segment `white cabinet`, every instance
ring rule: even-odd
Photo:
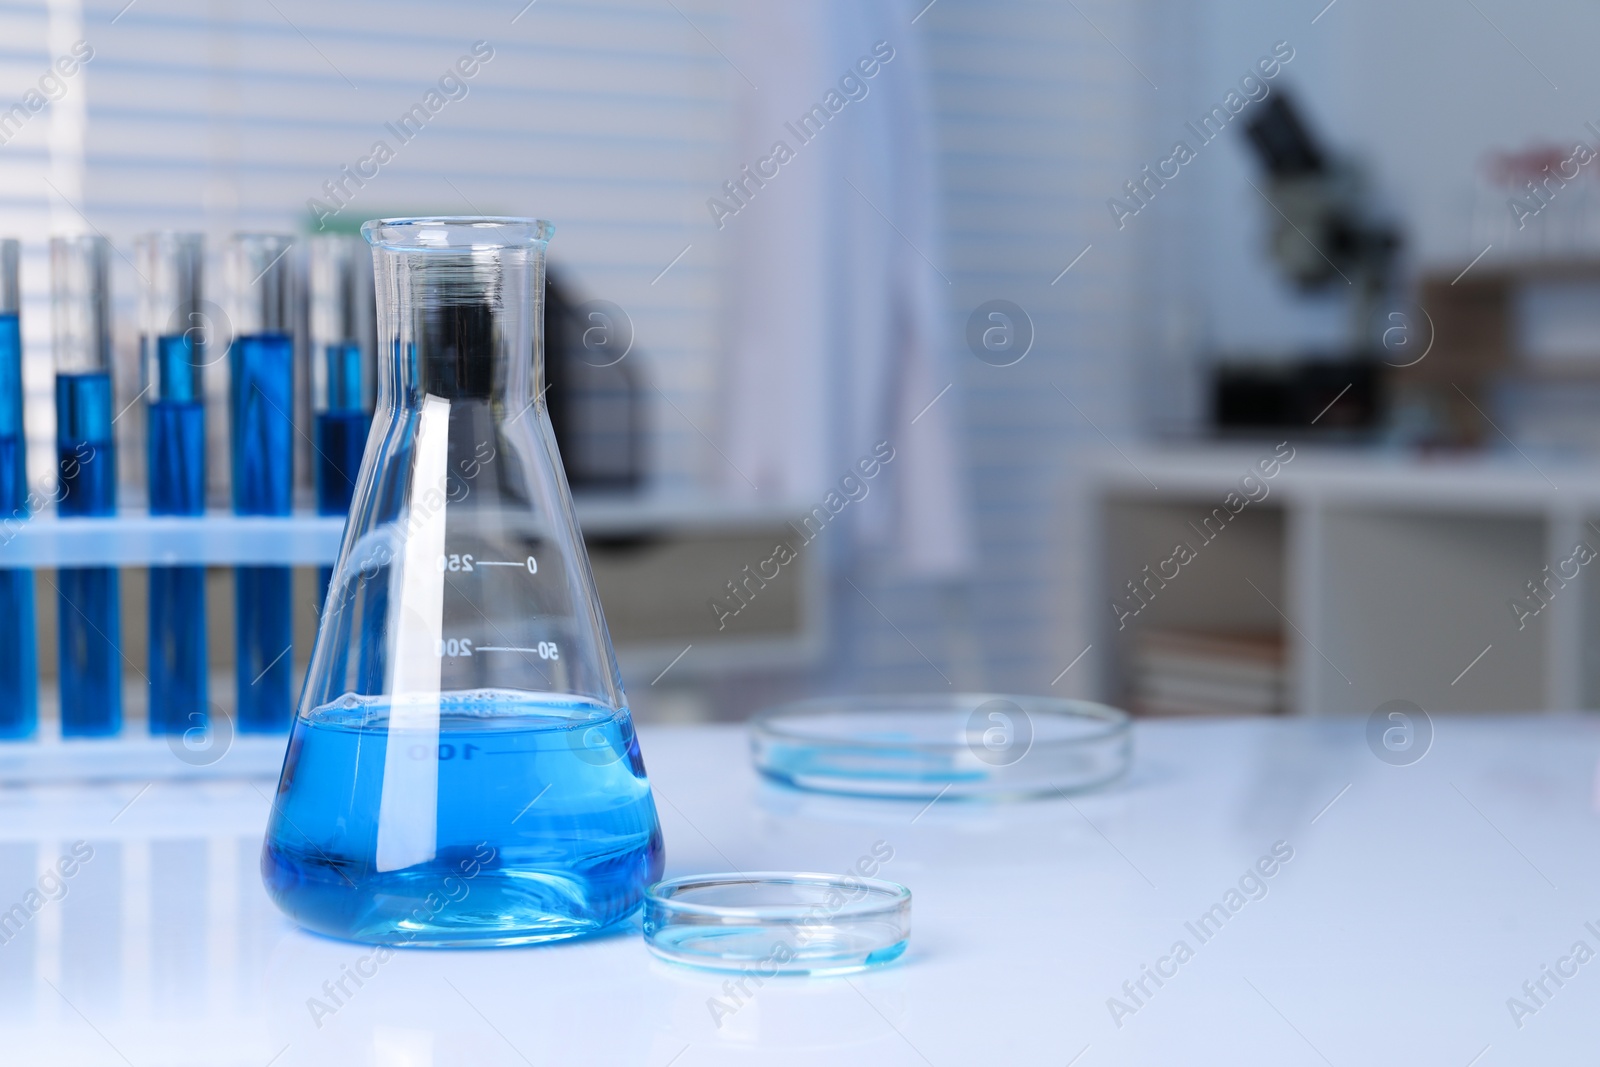
[[[1241,505],[1240,478],[1274,451],[1272,443],[1118,453],[1087,462],[1077,483],[1086,494],[1096,556],[1078,629],[1097,656],[1091,684],[1107,700],[1126,700],[1133,638],[1143,626],[1203,632],[1277,631],[1286,643],[1288,711],[1305,714],[1368,713],[1389,700],[1410,700],[1430,711],[1480,711],[1586,707],[1600,705],[1600,672],[1584,656],[1600,606],[1593,571],[1600,570],[1600,498],[1600,471],[1525,457],[1432,459],[1298,446],[1259,499]]]

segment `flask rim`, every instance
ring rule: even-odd
[[[474,250],[515,248],[543,248],[554,233],[554,225],[546,220],[528,217],[486,216],[426,216],[368,220],[361,227],[361,234],[373,247],[390,251],[426,253],[432,252],[455,253]]]

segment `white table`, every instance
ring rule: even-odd
[[[370,950],[299,933],[271,908],[254,872],[270,781],[23,788],[0,793],[0,906],[6,907],[78,838],[96,852],[0,951],[0,1060],[7,1064],[222,1065],[668,1064],[1075,1065],[1129,1064],[1542,1065],[1592,1058],[1600,1032],[1600,959],[1586,963],[1518,1026],[1506,1006],[1580,940],[1599,953],[1600,837],[1595,778],[1600,718],[1439,719],[1431,752],[1415,766],[1386,766],[1367,749],[1361,720],[1141,724],[1133,776],[1100,795],[1001,806],[855,801],[786,792],[756,780],[737,727],[647,728],[641,736],[665,825],[669,875],[741,867],[843,871],[881,840],[895,850],[882,872],[914,889],[912,949],[899,965],[850,978],[770,980],[718,1028],[707,1000],[726,996],[722,978],[653,960],[636,934],[542,948],[397,954],[317,1027],[306,1004]],[[1294,855],[1204,943],[1188,928],[1280,840]],[[1116,1025],[1109,1005],[1180,940],[1194,953]]]

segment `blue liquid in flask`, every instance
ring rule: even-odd
[[[35,609],[33,572],[25,568],[4,568],[0,570],[0,654],[0,738],[15,739],[33,736],[37,726],[37,670],[34,615]],[[17,313],[4,313],[0,315],[0,515],[11,521],[27,518],[26,461],[22,409],[20,322]]]
[[[441,696],[437,742],[401,730],[390,736],[390,708],[383,698],[347,696],[302,716],[295,724],[262,858],[263,879],[278,904],[299,923],[324,934],[362,941],[418,945],[503,945],[555,940],[596,933],[625,920],[640,907],[644,887],[660,878],[664,854],[654,806],[628,713],[581,699],[478,689]],[[380,870],[380,821],[417,813],[412,799],[420,782],[436,783],[436,802],[421,821],[386,826],[385,834],[418,835],[429,858],[392,870]],[[386,772],[406,776],[387,799],[383,789]],[[390,758],[389,745],[404,746]]]
[[[120,732],[122,720],[119,575],[115,567],[63,568],[56,574],[59,594],[58,625],[62,736],[106,736]],[[109,373],[97,372],[56,375],[58,469],[61,482],[58,513],[63,516],[107,516],[116,513],[116,467],[112,420],[112,387]]]
[[[261,333],[236,337],[230,349],[233,493],[235,514],[285,516],[291,513],[293,464],[293,339],[285,333]],[[292,572],[288,566],[244,566],[236,568],[236,644],[238,727],[243,732],[276,732],[288,728],[293,695],[292,618]]]
[[[196,566],[149,568],[149,724],[152,734],[181,733],[192,728],[203,728],[209,720],[205,586],[205,567]],[[158,399],[148,406],[148,457],[150,510],[153,515],[201,516],[205,505],[205,438],[203,402],[196,392],[195,353],[186,334],[157,338]]]

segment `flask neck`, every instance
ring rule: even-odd
[[[388,354],[389,369],[382,382],[378,405],[417,409],[428,396],[451,401],[487,402],[507,413],[521,411],[537,397],[542,371],[543,247],[490,247],[432,250],[375,248],[379,351]]]

